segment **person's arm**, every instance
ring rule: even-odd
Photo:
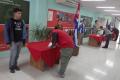
[[[51,48],[54,48],[55,47],[57,42],[58,42],[58,33],[54,32],[53,34],[52,32],[52,44]]]
[[[23,20],[23,45],[27,44],[26,43],[27,37],[27,32],[25,22]]]
[[[9,21],[5,24],[4,29],[4,39],[6,44],[10,45],[11,44],[10,37],[10,32],[9,34],[10,30],[10,21]]]
[[[105,30],[103,30],[103,35],[105,35]]]

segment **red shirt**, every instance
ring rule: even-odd
[[[51,32],[55,33],[54,32],[58,34],[58,46],[59,44],[61,48],[73,48],[74,46],[73,39],[65,32],[61,30],[55,29]]]

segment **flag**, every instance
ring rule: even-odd
[[[79,22],[80,10],[80,3],[78,3],[76,12],[74,18],[74,37],[73,35],[74,41],[74,46],[77,47],[78,45],[78,29],[80,21]]]

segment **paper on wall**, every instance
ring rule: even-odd
[[[48,11],[48,21],[52,21],[53,19],[53,11]]]

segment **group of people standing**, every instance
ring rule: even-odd
[[[119,33],[119,31],[114,25],[113,29],[110,24],[105,26],[106,27],[100,26],[98,24],[98,19],[97,21],[96,19],[95,24],[93,27],[93,33],[96,34],[101,35],[99,36],[104,36],[105,38],[105,46],[101,47],[104,48],[108,48],[109,47],[109,43],[111,39],[112,40],[116,41],[118,37]],[[115,34],[115,39],[113,35],[113,34]],[[96,25],[97,25],[97,26],[96,27]]]
[[[104,27],[99,25],[99,21],[97,20],[95,20],[95,24],[93,26],[92,30],[92,34],[101,35],[99,36],[104,36],[105,38],[105,46],[101,47],[104,48],[108,48],[110,40],[114,40],[115,42],[117,39],[119,34],[119,30],[114,26],[115,27],[111,28],[111,25],[107,25]],[[86,31],[85,24],[85,19],[84,19],[80,21],[80,24],[78,29],[78,33],[80,33],[80,44],[84,43],[83,42],[83,38]],[[113,36],[113,34],[114,34],[114,35]],[[112,39],[112,38],[113,38],[114,39]]]

